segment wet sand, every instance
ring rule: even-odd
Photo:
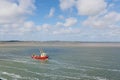
[[[24,41],[20,42],[0,42],[0,46],[55,46],[68,47],[74,47],[72,46],[77,47],[120,47],[120,43],[117,42],[113,43],[115,42],[110,43],[112,42],[66,42],[68,41],[64,42],[58,41],[59,42],[53,41],[47,41],[43,42],[35,41]]]

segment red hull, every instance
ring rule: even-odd
[[[40,60],[47,60],[48,58],[48,56],[40,57],[42,56],[32,56],[33,59]]]

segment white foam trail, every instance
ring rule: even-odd
[[[38,75],[48,77],[57,77],[64,78],[75,79],[79,80],[81,78],[77,77],[72,77],[68,76],[58,75],[50,74],[52,75],[45,73],[40,73],[27,70],[25,70],[26,72]],[[7,75],[13,78],[19,79],[23,79],[36,80],[40,80],[38,78],[24,77],[21,76],[13,73],[3,72],[2,73],[2,74]]]
[[[56,75],[52,74],[42,73],[35,72],[25,69],[18,68],[14,67],[5,66],[5,67],[18,69],[21,70],[25,71],[26,72],[38,75],[48,77],[54,77],[59,78],[57,77],[67,79],[73,79],[80,80],[82,78],[86,78],[98,80],[107,80],[109,79],[98,77],[85,75],[85,74],[80,75],[79,73],[75,73],[73,74],[78,76],[76,77],[67,76],[61,75]],[[1,73],[9,76],[13,78],[19,79],[19,78],[23,79],[34,80],[40,80],[38,78],[24,77],[20,77],[22,76],[12,73],[3,72]],[[69,74],[71,73],[69,72],[62,72],[66,74],[66,73]]]
[[[0,59],[1,60],[5,61],[9,61],[21,63],[30,64],[36,64],[38,63],[27,61],[29,60],[21,60],[13,59],[15,60],[5,59]]]
[[[87,66],[80,66],[80,67],[92,69],[103,70],[112,71],[116,72],[120,72],[120,70],[116,69],[110,69],[100,68]]]
[[[51,70],[55,70],[63,68],[68,69],[70,69],[82,71],[86,71],[86,69],[82,69],[78,68],[73,65],[66,63],[61,62],[54,60],[49,60],[52,62],[56,63],[56,67],[54,63],[54,68],[51,68]],[[49,65],[50,65],[50,64],[49,63]],[[53,67],[53,64],[52,65]]]
[[[48,60],[52,63],[58,64],[62,64],[62,63],[56,60]]]
[[[20,68],[8,66],[0,65],[0,67],[2,67],[14,69],[19,70],[26,71],[27,69]]]
[[[35,72],[32,72],[32,73],[43,76],[43,75],[47,77],[58,77],[56,78],[60,77],[58,78],[70,79],[81,80],[79,79],[86,78],[98,80],[109,80],[106,78],[99,77],[93,76],[88,76],[84,74],[78,77],[74,77],[61,75],[56,75],[52,74],[50,75],[46,73],[43,74]]]
[[[120,72],[120,70],[116,69],[107,69],[108,71],[119,72]]]
[[[13,73],[3,72],[1,73],[4,75],[5,75],[9,76],[13,78],[23,78],[21,76]]]
[[[68,66],[63,66],[63,68],[68,69],[76,70],[79,71],[83,71],[83,72],[87,70],[85,69],[83,69],[75,67],[72,65],[66,65]]]
[[[80,66],[81,68],[77,68],[73,66],[75,65],[65,64],[67,63],[61,63],[57,61],[53,60],[51,61],[56,63],[60,64],[55,66],[54,64],[54,68],[46,68],[48,69],[55,70],[61,68],[71,69],[75,70],[86,71],[86,69],[82,69],[85,68],[93,69],[104,70],[117,72],[120,72],[120,70],[116,69],[110,69],[100,68],[88,66]],[[7,61],[11,61],[23,63],[32,64],[39,64],[35,62],[24,61],[26,60],[22,61],[24,60],[14,60],[4,59],[0,59],[0,60]],[[51,64],[47,64],[45,65],[49,65]],[[52,63],[51,65],[53,66]],[[61,67],[61,65],[62,65],[62,66]],[[41,66],[41,68],[42,68],[42,67]],[[44,68],[44,67],[43,66],[43,68]]]
[[[80,77],[91,79],[98,80],[109,80],[109,79],[97,76],[89,76],[85,74]]]
[[[100,80],[108,80],[110,79],[99,77],[97,77],[93,76],[93,79]]]
[[[57,77],[61,78],[65,78],[66,80],[66,78],[70,79],[74,79],[79,80],[82,78],[78,77],[74,77],[61,75],[57,75],[44,73],[40,74],[42,73],[33,72],[32,73],[43,76],[48,77],[55,77],[59,78]]]
[[[48,77],[62,77],[62,75],[48,75],[47,73],[38,73],[38,72],[34,72],[26,69],[28,69],[16,68],[16,67],[10,67],[10,66],[2,66],[8,68],[18,69],[19,70],[25,71],[25,72],[32,73],[32,74],[40,75],[43,76],[43,75]],[[86,77],[91,79],[96,79],[96,80],[109,80],[105,78],[101,78],[101,77],[95,77],[95,76],[87,76],[87,75],[83,75],[81,77]],[[77,77],[63,76],[63,78],[70,78],[70,79],[81,79]],[[110,71],[120,71],[115,69],[106,69]],[[66,74],[70,74],[70,72],[61,72]],[[79,75],[79,73],[74,73],[74,75]],[[27,77],[24,77],[24,79],[29,79]],[[89,67],[93,69],[94,67]],[[99,68],[97,68],[98,70]],[[102,69],[100,68],[100,69]],[[0,65],[1,66],[1,65]],[[73,74],[73,73],[72,74]],[[29,78],[30,79],[30,78]],[[38,80],[39,80],[39,79]]]
[[[6,78],[0,77],[1,80],[8,80]]]
[[[20,68],[7,66],[0,65],[2,67],[10,68],[20,70],[30,73],[40,75],[42,76],[46,73],[40,73],[29,71],[30,70]],[[1,73],[8,76],[9,76],[13,78],[20,78],[29,79],[30,80],[31,79],[32,80],[32,78],[28,77],[22,77],[13,73],[3,72]],[[48,77],[50,75],[45,75]],[[37,79],[33,79],[35,80],[37,80]],[[39,80],[40,79],[38,79],[38,80]]]
[[[38,78],[30,77],[23,77],[17,74],[5,72],[2,72],[1,74],[9,76],[14,80],[22,79],[33,80],[40,80]],[[1,78],[1,79],[6,80],[8,79]]]
[[[31,80],[40,80],[38,78],[28,77],[22,77],[22,79]]]

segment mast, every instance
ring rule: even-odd
[[[43,51],[42,47],[40,51],[41,54],[40,55],[41,57],[45,57],[46,55],[47,54]]]
[[[40,52],[40,53],[44,53],[43,49],[41,47]]]

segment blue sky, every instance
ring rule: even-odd
[[[6,40],[19,40],[32,41],[30,40],[39,41],[49,41],[54,40],[67,41],[109,41],[117,42],[120,41],[120,0],[0,0],[0,39],[1,41]]]

